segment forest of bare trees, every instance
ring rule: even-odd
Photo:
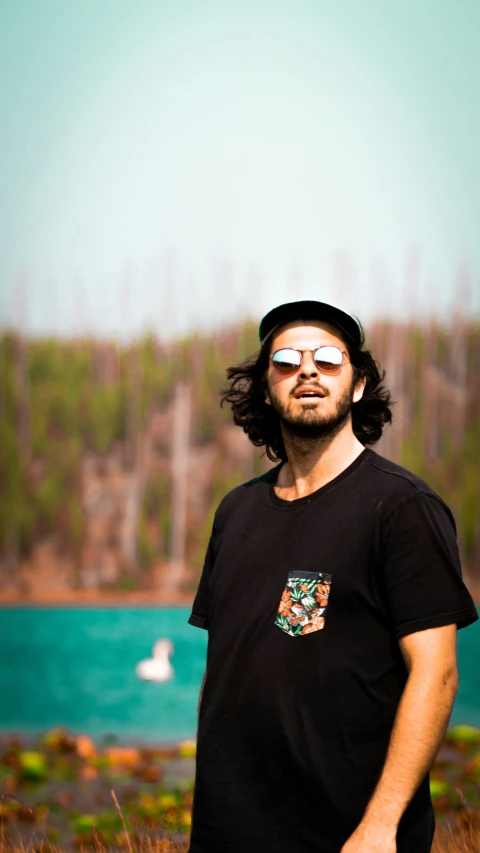
[[[224,383],[226,367],[258,349],[256,324],[246,323],[207,335],[193,334],[168,345],[151,334],[126,345],[92,338],[66,339],[27,337],[11,330],[0,336],[0,474],[2,485],[0,512],[0,543],[2,586],[21,589],[26,595],[38,585],[71,589],[130,589],[157,587],[193,590],[199,573],[215,507],[227,490],[271,466],[231,421],[230,411],[219,407],[219,392]],[[423,477],[450,504],[457,521],[459,543],[466,579],[477,587],[480,581],[480,392],[476,370],[480,362],[480,326],[457,312],[448,326],[433,319],[423,324],[377,321],[368,328],[367,344],[386,371],[386,380],[395,402],[393,423],[375,449]]]

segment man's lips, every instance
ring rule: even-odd
[[[323,398],[326,395],[318,388],[310,386],[302,386],[294,392],[294,397],[298,399],[304,396],[306,400],[307,399]]]

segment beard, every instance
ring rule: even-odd
[[[349,419],[353,403],[353,396],[355,388],[355,382],[350,385],[338,400],[334,410],[326,413],[319,411],[319,403],[303,404],[302,409],[294,416],[289,409],[288,404],[284,405],[280,401],[270,394],[272,406],[279,416],[282,432],[293,439],[316,439],[327,438],[332,439],[338,434]],[[330,395],[328,389],[320,387],[325,399]]]

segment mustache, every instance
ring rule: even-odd
[[[311,390],[318,389],[326,398],[330,393],[327,387],[322,386],[318,383],[308,383],[308,389]],[[305,387],[307,383],[301,382],[295,386],[290,393],[290,396],[295,396],[296,392],[301,388]]]

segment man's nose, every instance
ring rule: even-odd
[[[318,375],[318,369],[315,363],[313,358],[313,354],[309,352],[304,352],[303,354],[302,361],[299,372],[301,377],[309,377]]]

